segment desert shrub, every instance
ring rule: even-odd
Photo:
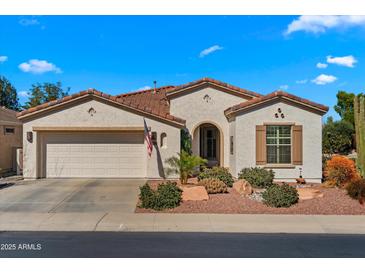
[[[153,208],[155,201],[155,192],[153,191],[148,183],[147,183],[140,187],[140,193],[139,197],[141,202],[141,207],[146,208]]]
[[[364,203],[365,195],[365,179],[359,179],[354,181],[353,181],[348,184],[347,183],[346,189],[348,194],[351,198],[359,200],[359,201],[362,205]]]
[[[359,179],[359,174],[357,173],[356,166],[354,161],[344,156],[335,155],[331,159],[326,162],[325,172],[326,176],[326,186],[335,186],[342,187],[346,184],[358,179]]]
[[[273,183],[274,176],[274,172],[272,170],[268,170],[263,168],[256,167],[254,168],[246,168],[242,169],[238,175],[240,179],[244,179],[250,183],[253,187],[261,188],[265,188],[271,186]]]
[[[289,207],[294,204],[298,202],[299,196],[297,190],[293,187],[290,186],[286,184],[280,185],[273,184],[264,192],[262,196],[265,204],[272,207]]]
[[[147,183],[140,187],[140,193],[139,197],[141,201],[141,207],[146,208],[151,208],[156,210],[160,210],[168,208],[173,208],[179,206],[181,201],[182,190],[176,186],[176,183],[168,182],[159,185],[156,190],[151,189],[151,188]]]
[[[207,191],[208,194],[224,193],[228,192],[226,184],[218,179],[214,178],[205,178],[200,181],[200,184],[204,186]]]
[[[206,168],[198,175],[198,179],[199,181],[204,179],[211,178],[215,178],[221,181],[227,185],[228,187],[232,187],[234,181],[233,177],[227,168],[221,167],[215,167],[211,168]]]

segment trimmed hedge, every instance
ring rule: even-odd
[[[232,187],[234,181],[233,177],[227,168],[221,167],[215,167],[211,168],[205,168],[198,176],[198,180],[200,181],[204,179],[207,179],[214,178],[219,180],[226,184],[228,187]]]
[[[264,192],[262,196],[265,204],[272,207],[289,207],[294,204],[298,202],[299,199],[299,195],[297,190],[293,187],[286,184],[280,185],[273,184],[272,186],[268,187],[268,189]]]
[[[250,183],[253,187],[262,188],[266,188],[272,185],[273,185],[274,173],[272,170],[268,170],[263,168],[255,167],[253,168],[246,168],[242,169],[238,175],[239,179],[244,179]]]
[[[176,183],[170,182],[160,184],[156,190],[151,189],[148,183],[140,187],[140,193],[139,197],[141,201],[141,208],[149,208],[157,210],[162,210],[168,208],[174,208],[180,205],[182,197],[182,190],[176,186]]]

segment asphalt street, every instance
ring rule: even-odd
[[[91,258],[102,257],[125,258],[218,258],[223,257],[246,258],[281,258],[285,257],[302,258],[318,257],[322,258],[331,257],[347,258],[356,257],[365,257],[365,235],[304,234],[254,234],[232,233],[210,233],[128,232],[18,232],[0,232],[0,242],[1,246],[0,257],[42,257],[55,258],[59,257],[76,258]]]

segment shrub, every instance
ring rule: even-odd
[[[354,181],[353,181],[348,184],[347,183],[346,189],[348,194],[351,198],[359,200],[360,204],[362,204],[364,203],[365,195],[365,179],[359,179]]]
[[[326,162],[325,172],[326,176],[326,186],[335,186],[342,187],[346,184],[358,179],[359,179],[359,175],[358,175],[354,161],[349,159],[344,156],[335,155],[331,159]]]
[[[151,208],[156,210],[160,210],[168,208],[174,208],[180,205],[181,200],[182,190],[176,186],[176,183],[169,182],[158,185],[157,190],[152,190],[150,186],[146,182],[146,184],[140,187],[140,193],[139,197],[141,201],[141,207],[146,208]]]
[[[271,170],[267,170],[263,168],[256,167],[254,168],[243,168],[239,174],[238,173],[239,179],[244,179],[250,183],[253,187],[261,188],[265,188],[271,186],[273,183],[274,176],[274,172]]]
[[[233,177],[227,168],[221,167],[215,167],[211,168],[206,168],[198,175],[198,179],[199,181],[204,179],[211,178],[215,178],[221,181],[227,185],[228,187],[232,187],[234,181]]]
[[[155,199],[155,192],[153,191],[148,183],[147,183],[140,187],[140,193],[139,197],[141,201],[141,207],[146,208],[152,208],[154,207]]]
[[[299,196],[297,190],[293,187],[290,186],[286,184],[280,185],[273,184],[264,192],[262,196],[265,204],[272,207],[289,207],[294,204],[298,202]]]
[[[207,179],[202,179],[200,182],[200,184],[204,186],[207,191],[208,194],[224,193],[228,192],[226,184],[218,179],[214,178],[205,178]]]
[[[333,121],[332,117],[329,117],[323,127],[322,134],[322,139],[323,153],[328,154],[347,154],[351,152],[352,148],[353,138],[353,134],[355,133],[353,124],[347,121],[343,120],[337,121]]]
[[[174,156],[166,160],[166,163],[169,167],[165,169],[165,171],[167,175],[174,174],[179,174],[181,183],[186,184],[189,177],[193,175],[200,166],[205,164],[208,161],[198,156],[192,155],[191,155],[183,150],[179,153],[178,154],[179,157]]]

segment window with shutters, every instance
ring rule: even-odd
[[[291,158],[292,149],[291,126],[289,125],[267,125],[266,128],[266,160],[268,164],[290,164],[292,159]]]

